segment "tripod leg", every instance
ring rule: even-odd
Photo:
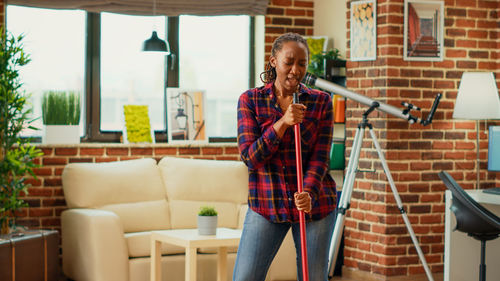
[[[396,202],[399,209],[401,213],[406,226],[413,242],[428,278],[430,281],[434,281],[430,270],[428,266],[424,255],[419,245],[419,243],[404,209],[399,195],[394,182],[383,153],[375,135],[370,127],[369,131],[372,139],[377,151],[380,160],[389,183]]]
[[[330,258],[328,267],[329,269],[329,277],[333,276],[335,264],[338,253],[345,222],[345,214],[347,209],[349,209],[349,204],[351,197],[355,178],[359,160],[360,152],[362,146],[365,129],[362,127],[358,127],[354,139],[350,158],[348,163],[347,170],[339,202],[338,212],[336,217],[334,230],[330,246],[329,253]]]

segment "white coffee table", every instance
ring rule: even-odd
[[[227,276],[227,247],[238,247],[242,231],[238,229],[218,228],[215,235],[198,235],[198,229],[179,229],[159,231],[152,231],[151,238],[151,281],[161,281],[161,243],[167,243],[185,248],[185,281],[196,281],[197,253],[197,249],[203,247],[211,247],[218,248],[218,260],[217,281],[225,281]]]

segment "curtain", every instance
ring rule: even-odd
[[[18,5],[42,8],[67,9],[80,9],[92,12],[110,12],[126,14],[143,15],[164,15],[168,16],[191,15],[265,15],[269,0],[100,0],[6,0],[7,4]],[[154,1],[156,6],[154,14],[153,11]]]

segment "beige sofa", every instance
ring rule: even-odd
[[[201,160],[166,157],[158,162],[151,158],[107,163],[74,163],[66,166],[62,176],[64,195],[69,209],[62,213],[62,244],[63,270],[66,276],[76,281],[142,281],[150,279],[150,231],[171,229],[196,228],[196,217],[200,206],[205,205],[215,206],[219,214],[218,227],[241,228],[247,208],[248,176],[247,167],[240,161]],[[269,271],[267,280],[296,280],[295,252],[290,232]],[[184,280],[184,249],[164,244],[162,248],[162,280],[177,281]],[[214,249],[202,249],[198,255],[198,280],[208,281],[216,279],[216,255]],[[234,251],[228,255],[228,280],[231,280],[236,254]]]

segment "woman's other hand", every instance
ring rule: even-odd
[[[312,200],[308,192],[300,192],[302,193],[296,192],[294,195],[295,204],[298,210],[301,211],[308,213],[311,211],[312,207]]]

